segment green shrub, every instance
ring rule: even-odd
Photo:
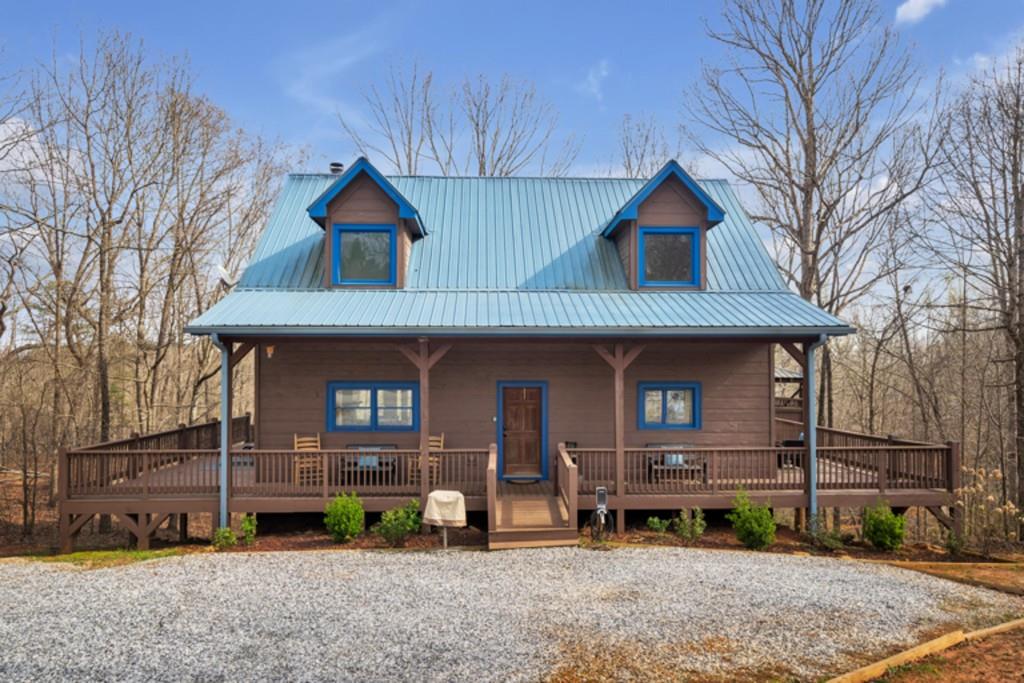
[[[365,525],[365,513],[362,502],[358,496],[354,493],[338,495],[325,506],[325,525],[335,541],[341,543],[347,542],[364,531]]]
[[[242,517],[241,524],[241,528],[244,545],[249,546],[253,544],[255,540],[257,527],[257,522],[255,514],[247,514]]]
[[[215,550],[222,551],[237,545],[237,538],[234,532],[228,527],[220,527],[215,530],[211,543]]]
[[[826,550],[833,551],[841,549],[844,545],[843,537],[836,531],[828,531],[826,523],[826,515],[820,513],[818,516],[810,516],[808,530],[804,537],[812,546]]]
[[[703,512],[700,507],[696,507],[691,510],[685,509],[680,510],[680,515],[675,521],[675,532],[680,539],[687,543],[693,543],[699,540],[702,536],[707,526]]]
[[[892,551],[900,548],[903,543],[905,535],[905,517],[895,514],[885,502],[881,502],[865,510],[863,524],[864,537],[876,548],[887,551]]]
[[[648,529],[657,533],[662,534],[666,532],[671,524],[671,520],[667,519],[664,520],[656,516],[652,516],[647,519],[646,525]]]
[[[758,550],[765,548],[772,544],[775,539],[776,524],[770,508],[764,504],[752,504],[746,492],[741,490],[733,501],[733,510],[725,516],[731,522],[738,539],[748,548]]]
[[[965,549],[965,543],[963,537],[952,531],[951,531],[946,534],[944,541],[945,548],[948,554],[954,557],[958,557],[962,555]]]
[[[380,522],[374,527],[374,531],[383,538],[389,545],[397,547],[404,544],[409,535],[416,533],[420,527],[419,500],[410,500],[406,505],[386,511],[382,513]]]

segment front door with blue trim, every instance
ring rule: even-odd
[[[503,477],[542,477],[543,415],[543,392],[541,386],[502,386],[501,390],[502,394],[502,433]]]

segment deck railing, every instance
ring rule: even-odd
[[[485,449],[447,449],[431,451],[430,455],[431,475],[431,490],[457,490],[468,496],[486,496],[486,471],[489,452]]]
[[[266,450],[232,451],[232,497],[314,497],[329,498],[342,493],[355,492],[361,495],[376,496],[418,496],[419,450],[394,450],[370,452],[353,449],[314,451]]]
[[[220,420],[211,421],[187,426],[183,424],[176,428],[145,435],[133,435],[126,438],[74,449],[73,452],[92,451],[112,452],[116,451],[197,450],[215,449],[220,447]],[[231,429],[231,444],[237,444],[251,441],[252,432],[250,415],[246,414],[232,418]]]
[[[558,443],[558,455],[556,471],[556,483],[559,496],[567,511],[567,526],[573,529],[577,528],[577,517],[579,486],[578,466],[573,462],[568,453],[564,443]]]
[[[342,492],[354,492],[367,496],[420,496],[420,450],[392,450],[370,451],[355,449],[311,451],[275,450],[245,450],[236,448],[231,451],[230,481],[232,497],[332,497]],[[120,448],[78,450],[62,453],[60,467],[65,495],[70,498],[100,497],[123,498],[167,496],[216,496],[219,491],[219,449],[126,450]],[[466,496],[486,496],[486,473],[489,453],[488,449],[448,449],[430,451],[430,489],[460,490]]]
[[[743,489],[751,491],[805,491],[807,486],[808,451],[801,447],[719,448],[662,447],[662,448],[625,448],[625,469],[623,487],[625,495],[676,494],[715,494]],[[817,470],[817,488],[824,490],[901,490],[906,489],[953,490],[956,486],[956,450],[954,446],[873,444],[865,446],[823,446],[818,449]],[[611,494],[616,492],[614,449],[566,449],[568,457],[577,463],[580,493],[591,494],[600,486],[606,486]]]
[[[488,520],[488,532],[496,531],[497,511],[497,448],[496,444],[491,444],[488,455],[486,474],[486,489]]]
[[[573,448],[566,450],[570,458],[577,466],[580,484],[579,489],[580,493],[591,494],[595,493],[597,487],[603,486],[607,488],[608,492],[614,494],[616,489],[615,448]]]
[[[766,490],[798,490],[803,488],[803,469],[807,452],[801,448],[721,448],[707,449],[685,448],[644,448],[640,449],[626,449],[626,492],[643,494],[652,493],[716,493],[720,490],[734,491],[740,488],[753,491]]]
[[[817,428],[817,446],[822,447],[863,447],[900,445],[905,446],[940,446],[931,443],[900,438],[895,436],[881,436],[822,426]],[[805,433],[803,422],[780,417],[775,417],[776,441],[801,439]]]
[[[149,450],[145,451],[91,450],[63,453],[61,460],[61,475],[64,480],[64,495],[68,498],[143,498],[178,495],[214,495],[218,491],[217,450]]]

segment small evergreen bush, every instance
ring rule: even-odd
[[[680,511],[680,515],[675,521],[675,532],[680,539],[687,543],[694,543],[701,538],[707,526],[703,511],[700,507],[696,507],[691,510],[685,508]]]
[[[374,531],[383,538],[390,545],[396,547],[404,545],[409,535],[416,533],[420,527],[421,521],[419,510],[419,501],[414,499],[409,501],[406,505],[386,511],[382,514],[380,522],[374,527]]]
[[[234,532],[228,527],[220,527],[215,530],[211,543],[216,551],[222,551],[237,545],[237,538]]]
[[[765,504],[752,504],[748,495],[744,490],[740,490],[738,494],[733,501],[733,510],[726,515],[727,519],[731,522],[738,539],[748,548],[756,550],[763,549],[774,543],[775,538],[776,524],[770,508]]]
[[[347,542],[364,531],[365,525],[365,513],[362,501],[354,492],[350,494],[342,494],[337,496],[325,506],[325,525],[335,541],[341,543]]]
[[[881,550],[890,551],[896,550],[902,546],[905,535],[905,518],[892,512],[890,508],[885,502],[881,501],[874,506],[867,508],[864,513],[863,528],[864,536],[872,545]]]
[[[959,557],[964,553],[965,547],[964,539],[958,534],[952,531],[951,531],[946,534],[944,541],[945,548],[948,554],[954,557]]]
[[[244,545],[249,546],[253,544],[255,540],[257,527],[257,522],[255,514],[247,514],[242,517],[241,524],[241,528]]]
[[[656,516],[652,516],[647,519],[646,525],[648,529],[657,533],[662,534],[666,532],[671,524],[671,520],[667,519],[664,520]]]

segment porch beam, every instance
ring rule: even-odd
[[[242,342],[237,349],[232,352],[230,359],[230,365],[232,369],[247,356],[250,351],[254,348],[255,344],[252,342]]]
[[[625,492],[625,446],[624,441],[625,419],[624,386],[624,372],[636,359],[644,349],[644,345],[636,345],[626,351],[622,343],[616,343],[611,351],[605,347],[597,344],[592,348],[612,367],[614,376],[614,409],[615,445],[616,495],[622,496]],[[619,510],[616,519],[616,533],[623,533],[625,529],[625,510]]]
[[[805,359],[805,354],[800,352],[796,345],[791,342],[785,341],[779,343],[780,345],[794,361],[798,363],[805,373],[807,365]]]

